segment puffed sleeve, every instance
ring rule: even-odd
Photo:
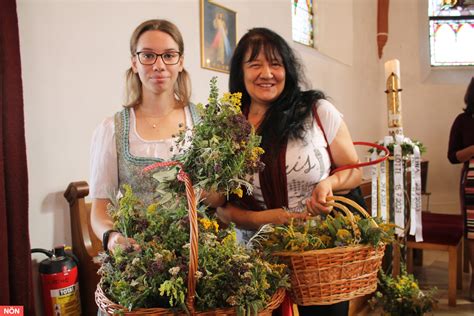
[[[90,151],[90,177],[89,181],[91,198],[110,198],[111,194],[117,191],[118,187],[118,174],[117,157],[115,137],[114,118],[112,117],[106,119],[98,126],[94,132],[92,139]]]
[[[336,108],[333,104],[326,100],[322,99],[317,102],[317,112],[320,119],[329,144],[331,144],[334,139],[335,138],[342,121],[342,115]]]
[[[456,157],[457,150],[458,151],[463,149],[462,142],[462,133],[461,118],[461,114],[456,117],[456,118],[451,128],[450,133],[447,157],[452,164],[456,164],[461,162]]]

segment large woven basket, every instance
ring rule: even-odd
[[[186,315],[186,313],[182,311],[174,311],[170,309],[162,308],[140,308],[130,311],[125,307],[110,301],[105,295],[99,284],[98,286],[95,295],[96,302],[100,310],[108,315],[114,315],[120,311],[122,315],[128,316],[145,315],[149,316],[154,315],[180,315],[178,316]],[[286,293],[284,289],[280,288],[272,297],[270,301],[264,309],[257,314],[260,316],[272,316],[272,311],[279,307],[283,301]],[[199,312],[191,312],[192,315],[199,316],[236,316],[236,308],[230,307],[228,308],[222,308],[209,311]]]
[[[357,245],[300,252],[280,252],[276,253],[289,267],[291,271],[291,297],[296,304],[305,306],[312,305],[328,305],[347,300],[374,292],[377,286],[377,275],[384,254],[385,244],[375,247],[368,245]],[[351,219],[355,233],[360,234],[351,212],[343,205],[333,201],[340,201],[351,205],[366,217],[371,217],[364,209],[351,200],[341,197],[331,197],[332,202],[327,203],[344,212]]]
[[[191,315],[204,316],[215,316],[213,315],[233,316],[237,314],[235,308],[231,307],[202,312],[196,312],[194,306],[196,286],[196,279],[195,277],[198,265],[198,225],[195,193],[190,179],[187,173],[182,169],[182,165],[178,162],[159,162],[145,168],[144,171],[149,171],[159,167],[179,166],[180,170],[176,179],[185,183],[187,201],[190,225],[190,256],[188,277],[186,305]],[[99,283],[95,293],[95,300],[99,310],[108,315],[157,315],[186,315],[186,312],[163,308],[140,308],[130,311],[125,307],[115,303],[108,299],[105,294]],[[277,308],[283,302],[285,295],[285,289],[279,289],[272,297],[265,309],[259,312],[258,315],[265,316],[270,316],[273,310]]]

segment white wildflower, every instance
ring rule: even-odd
[[[177,267],[173,267],[169,269],[169,273],[174,276],[175,276],[179,273],[180,269],[180,267],[176,266]]]

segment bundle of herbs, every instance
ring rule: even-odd
[[[210,92],[207,105],[199,104],[197,106],[200,117],[200,122],[194,126],[191,133],[184,132],[179,135],[178,142],[180,153],[179,160],[183,163],[184,169],[188,172],[195,187],[209,192],[232,193],[242,196],[244,188],[251,193],[251,183],[247,181],[248,176],[262,170],[264,165],[260,160],[260,156],[264,151],[259,145],[262,137],[255,135],[255,131],[241,111],[241,93],[225,93],[220,99],[217,84],[217,78],[213,77],[210,83]],[[186,145],[190,142],[190,146]]]
[[[173,163],[158,163],[144,168],[143,181],[156,181],[156,192],[150,192],[152,203],[147,205],[134,194],[131,186],[124,186],[121,198],[110,205],[109,212],[114,222],[114,228],[126,237],[134,239],[139,247],[118,248],[101,256],[101,288],[109,299],[129,309],[159,307],[186,310],[186,301],[190,255],[190,218],[188,214],[189,188],[177,180],[186,172],[186,178],[191,180],[198,194],[203,191],[242,195],[244,190],[251,190],[250,176],[264,167],[259,158],[263,151],[259,146],[260,138],[241,113],[239,93],[225,95],[219,99],[216,78],[211,79],[211,89],[208,105],[199,104],[198,108],[201,119],[193,128],[180,134],[176,142],[180,152]],[[204,311],[218,308],[235,307],[239,314],[253,314],[264,308],[278,288],[289,286],[287,267],[262,256],[256,249],[251,250],[238,243],[233,226],[222,230],[214,218],[205,214],[205,206],[200,206],[198,226],[198,269],[195,274],[196,284],[195,308]]]
[[[383,315],[400,316],[407,315],[422,316],[436,308],[438,302],[436,298],[437,288],[434,287],[425,291],[420,288],[418,283],[412,274],[408,274],[404,265],[400,275],[393,277],[386,274],[380,269],[379,273],[378,288],[374,296],[368,302],[373,309],[378,308],[383,310]]]
[[[133,193],[129,186],[124,186],[124,196],[109,209],[114,222],[114,228],[136,241],[139,246],[138,251],[131,246],[125,249],[117,248],[113,252],[100,254],[102,265],[99,271],[101,278],[101,287],[109,299],[129,309],[159,307],[186,310],[185,299],[187,292],[188,263],[190,254],[189,233],[189,219],[186,207],[187,200],[178,194],[163,202],[158,199],[152,205],[144,205]],[[236,307],[238,314],[250,314],[264,308],[279,287],[288,287],[289,283],[286,266],[265,260],[254,250],[250,250],[237,242],[233,226],[226,229],[220,228],[216,220],[206,216],[204,212],[199,212],[198,224],[199,228],[197,284],[196,289],[196,308],[203,311],[228,307]]]
[[[377,246],[382,243],[391,243],[394,239],[394,225],[392,224],[383,222],[380,218],[363,218],[359,215],[355,215],[350,217],[338,212],[336,212],[331,215],[320,215],[303,220],[293,220],[287,225],[266,225],[260,229],[254,237],[249,241],[253,248],[268,252],[276,252],[287,251],[298,252],[362,244],[366,244]]]

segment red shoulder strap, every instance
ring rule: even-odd
[[[329,143],[325,132],[319,116],[317,112],[317,108],[316,105],[313,105],[312,109],[313,113],[313,115],[315,119],[323,134],[325,140],[327,144],[327,149],[329,156],[331,164],[331,171],[333,168],[334,163],[333,159]]]

